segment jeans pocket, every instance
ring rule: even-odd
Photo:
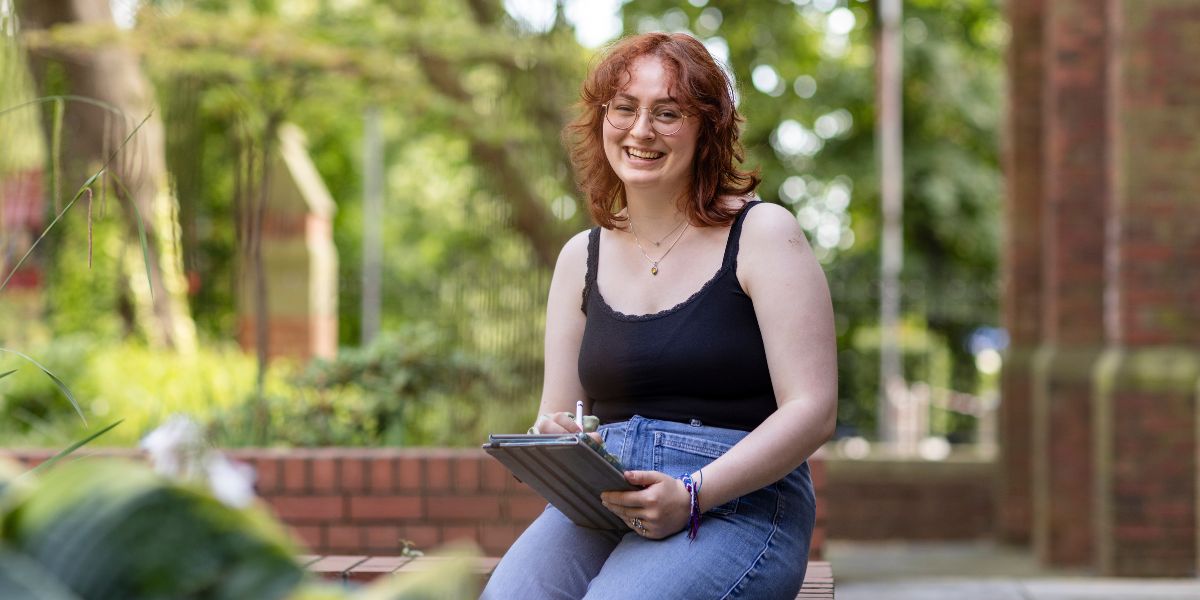
[[[697,436],[660,432],[654,432],[653,459],[654,469],[674,477],[693,472],[707,465],[727,452],[731,446]],[[736,498],[726,503],[712,508],[704,514],[730,515],[735,513],[740,499]]]

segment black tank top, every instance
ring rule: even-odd
[[[750,431],[773,413],[777,406],[769,374],[763,341],[752,302],[742,289],[736,275],[740,230],[746,215],[757,202],[750,202],[742,209],[731,227],[721,267],[692,297],[669,309],[649,315],[625,315],[610,308],[597,288],[600,227],[590,231],[582,309],[587,318],[577,366],[581,383],[592,404],[592,411],[604,423],[626,420],[636,414],[653,419],[686,422],[697,419],[706,425]]]

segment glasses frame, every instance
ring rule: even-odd
[[[635,127],[640,119],[642,111],[645,110],[648,116],[650,127],[655,133],[668,137],[676,135],[682,129],[688,118],[693,116],[680,111],[681,117],[678,126],[674,131],[667,133],[659,130],[651,112],[655,106],[646,107],[638,106],[635,110],[634,121],[627,127],[620,127],[610,120],[608,108],[612,101],[600,104],[604,114],[604,119],[608,124],[617,129],[625,131],[629,130]]]

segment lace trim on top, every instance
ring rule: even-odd
[[[750,201],[744,206],[735,220],[728,237],[720,269],[697,290],[686,299],[671,307],[650,314],[630,315],[613,309],[604,298],[598,287],[597,280],[600,227],[594,227],[589,236],[588,256],[582,309],[585,314],[589,297],[593,290],[596,294],[599,306],[609,315],[618,320],[635,322],[653,320],[667,316],[678,311],[694,301],[705,293],[718,281],[732,270],[736,269],[741,226],[744,219],[749,210],[761,201]]]

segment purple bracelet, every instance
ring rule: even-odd
[[[687,536],[689,540],[695,540],[697,536],[701,520],[701,514],[699,508],[698,496],[703,480],[702,470],[700,470],[700,482],[695,482],[692,478],[690,474],[683,474],[679,478],[683,483],[689,495],[690,514],[688,524],[688,532]]]

